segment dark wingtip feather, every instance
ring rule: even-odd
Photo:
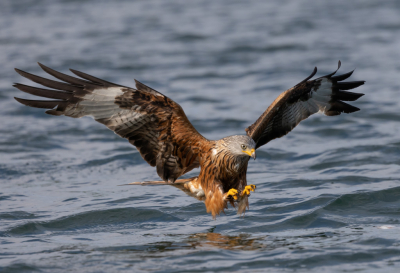
[[[22,76],[25,77],[24,74],[24,73],[28,73],[26,72],[25,72],[17,68],[14,68],[15,71]]]
[[[344,112],[345,113],[349,113],[347,114],[355,112],[360,111],[360,108],[352,106],[353,105],[348,105],[351,107],[344,109],[343,113]]]
[[[332,80],[338,81],[342,81],[348,78],[353,74],[354,70],[352,71],[351,71],[347,73],[344,74],[331,77]]]
[[[322,77],[319,78],[330,78],[334,75],[335,75],[338,70],[339,70],[341,66],[341,62],[339,59],[338,64],[338,66],[336,70],[333,72],[329,74]]]
[[[23,99],[15,97],[14,98],[15,100],[24,105],[32,107],[37,108],[51,109],[59,105],[64,104],[65,104],[65,101],[47,101],[29,100]]]
[[[336,83],[336,86],[341,90],[348,90],[356,88],[364,84],[366,82],[364,81],[354,81],[350,82],[340,82]]]
[[[24,104],[22,101],[23,99],[15,97],[13,98],[18,102],[22,104]]]
[[[80,89],[73,85],[72,85],[62,82],[60,82],[48,79],[38,76],[32,74],[15,68],[15,71],[21,75],[22,76],[32,81],[42,85],[48,87],[60,90],[72,92],[73,92]]]
[[[49,98],[54,99],[60,99],[65,100],[69,99],[73,97],[73,94],[70,92],[63,92],[52,90],[40,88],[33,87],[17,83],[13,85],[13,86],[22,91],[26,93],[41,97]]]
[[[69,69],[71,72],[80,77],[87,80],[92,82],[98,84],[102,85],[106,87],[117,86],[123,87],[123,86],[110,82],[106,81],[90,75],[83,72],[78,71],[73,69]]]
[[[91,86],[94,88],[99,84],[95,84],[97,83],[87,81],[77,78],[73,77],[63,73],[59,72],[44,65],[39,62],[38,61],[38,65],[47,73],[53,76],[58,79],[73,85],[82,86]]]
[[[317,72],[317,67],[315,67],[313,71],[310,75],[311,76],[309,76],[305,79],[296,85],[299,85],[306,82],[314,76]]]
[[[354,101],[361,97],[365,95],[365,94],[360,93],[356,93],[345,91],[340,90],[338,91],[332,95],[332,99],[336,100],[347,101]]]
[[[331,112],[338,112],[339,115],[341,112],[346,113],[352,113],[360,110],[360,109],[356,107],[341,101],[336,101],[332,103],[331,102],[331,107],[328,111],[328,113]]]

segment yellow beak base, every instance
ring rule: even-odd
[[[255,149],[251,149],[250,151],[248,150],[242,151],[247,154],[251,157],[255,159],[256,159]]]

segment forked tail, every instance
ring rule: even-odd
[[[181,190],[190,196],[191,196],[201,201],[205,201],[205,196],[203,191],[197,180],[198,177],[190,177],[192,178],[180,179],[176,180],[174,183],[162,181],[150,181],[138,182],[134,182],[127,184],[120,185],[120,186],[129,185],[140,185],[144,186],[151,185],[168,185],[173,186]]]
[[[172,185],[172,186],[176,185],[185,184],[185,183],[193,181],[195,179],[197,179],[197,177],[190,177],[192,178],[183,179],[179,179],[174,182],[174,183],[162,181],[152,181],[134,182],[120,185],[120,186],[129,185]]]

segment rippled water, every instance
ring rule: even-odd
[[[223,271],[250,271],[349,272],[398,272],[400,265],[400,195],[399,138],[400,8],[399,1],[175,1],[72,1],[6,0],[0,2],[0,163],[0,272],[112,272],[125,270],[134,272]],[[242,134],[280,93],[308,76],[316,65],[319,69],[317,76],[333,72],[339,59],[343,62],[341,73],[357,68],[351,80],[367,80],[366,84],[356,90],[367,95],[353,104],[363,110],[353,114],[331,117],[316,115],[305,121],[286,137],[271,142],[259,151],[257,160],[249,163],[248,181],[258,186],[250,198],[250,210],[240,218],[232,208],[215,221],[206,213],[204,204],[169,186],[118,186],[128,182],[158,179],[155,170],[146,164],[134,148],[107,129],[89,118],[73,119],[45,115],[43,111],[22,106],[13,100],[13,96],[28,96],[11,87],[13,82],[29,83],[13,71],[14,67],[45,76],[35,62],[40,62],[63,72],[73,68],[128,86],[134,86],[135,77],[179,102],[197,129],[208,138],[215,139],[234,134]]]

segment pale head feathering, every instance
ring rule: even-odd
[[[223,142],[223,144],[232,155],[239,156],[251,157],[255,159],[256,157],[255,149],[256,145],[255,141],[253,139],[246,135],[236,135],[227,137],[221,139]]]

